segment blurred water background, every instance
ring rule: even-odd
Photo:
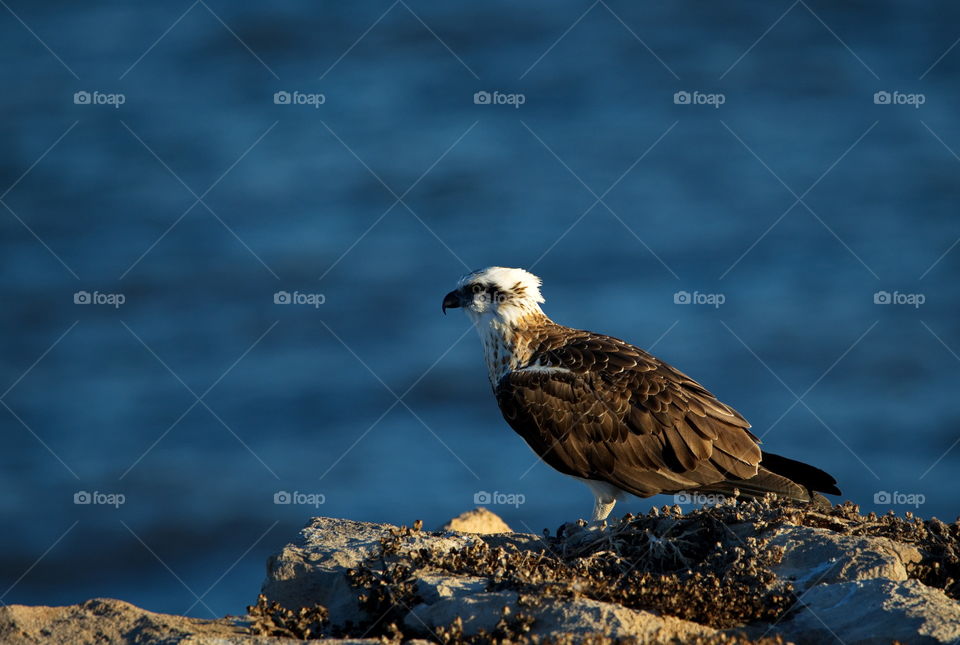
[[[845,495],[869,510],[911,511],[952,521],[958,512],[960,330],[955,282],[960,261],[958,88],[960,9],[953,3],[827,2],[660,3],[604,2],[340,2],[83,4],[11,0],[0,13],[0,195],[0,392],[0,514],[0,601],[65,605],[95,596],[119,597],[153,610],[208,616],[239,612],[255,599],[268,554],[280,548],[314,514],[433,527],[472,506],[478,492],[523,495],[523,505],[491,505],[514,529],[540,532],[590,512],[587,488],[543,466],[501,419],[487,383],[478,341],[462,314],[440,316],[440,300],[465,270],[495,264],[531,268],[545,279],[546,310],[556,321],[629,339],[688,372],[749,418],[770,450],[819,465],[837,476]],[[78,292],[123,295],[122,305],[74,304]],[[124,495],[122,506],[73,503],[83,492]],[[278,292],[323,295],[323,304],[274,304]],[[323,505],[273,503],[280,491],[316,495]],[[724,301],[720,306],[674,303],[678,292]],[[616,511],[641,511],[673,499],[630,500]],[[877,291],[916,305],[874,303]]]

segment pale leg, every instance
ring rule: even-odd
[[[598,496],[595,499],[591,521],[598,522],[605,520],[611,512],[616,503],[616,499],[611,499]]]

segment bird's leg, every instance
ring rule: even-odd
[[[616,504],[616,498],[612,498],[600,496],[596,496],[591,521],[597,523],[598,523],[606,519]]]

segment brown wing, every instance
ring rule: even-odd
[[[756,476],[761,455],[757,439],[748,431],[749,423],[733,409],[718,401],[711,393],[689,377],[638,348],[614,338],[582,332],[559,346],[547,346],[532,357],[529,367],[506,374],[494,389],[503,416],[545,462],[565,474],[608,482],[634,494],[644,496],[689,489],[733,479],[738,480]]]

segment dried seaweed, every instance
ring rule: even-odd
[[[259,594],[256,605],[246,607],[251,624],[249,629],[253,634],[267,636],[294,638],[305,640],[322,638],[327,635],[328,615],[327,609],[320,605],[315,605],[294,610],[286,608],[275,602],[269,602],[264,595]]]

